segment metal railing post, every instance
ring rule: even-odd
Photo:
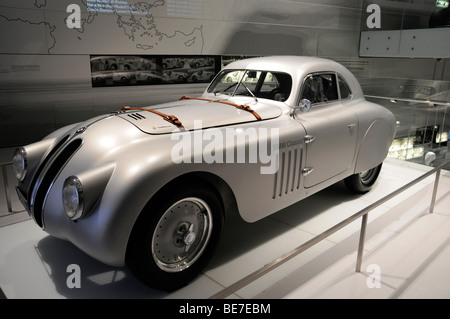
[[[355,271],[359,273],[361,269],[363,251],[364,249],[365,238],[367,225],[368,213],[368,212],[362,216],[361,228],[360,232],[360,236],[358,249],[356,267]]]
[[[7,204],[9,214],[10,213],[12,212],[11,200],[9,190],[8,177],[7,179],[6,165],[10,164],[8,163],[0,165],[2,166],[2,170],[5,192]]]
[[[436,172],[435,182],[434,184],[432,198],[430,205],[430,209],[429,213],[432,214],[434,210],[435,203],[439,181],[441,169],[438,169]]]
[[[439,182],[439,176],[441,169],[449,163],[446,162],[410,182],[382,198],[344,220],[294,249],[262,267],[245,277],[215,294],[210,297],[210,299],[218,299],[225,298],[235,292],[251,283],[291,259],[328,237],[352,222],[362,217],[362,221],[360,235],[357,259],[356,268],[356,272],[360,272],[362,261],[366,232],[368,216],[368,213],[399,194],[421,181],[435,173],[437,173],[434,186],[430,212],[433,211],[437,193],[437,189]]]

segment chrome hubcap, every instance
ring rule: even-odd
[[[159,268],[167,272],[176,272],[184,270],[190,266],[201,256],[209,241],[212,228],[212,214],[210,209],[206,202],[198,198],[186,198],[175,203],[167,209],[160,219],[153,234],[151,246],[153,257]]]
[[[194,243],[196,238],[196,234],[194,232],[190,231],[189,232],[185,234],[184,239],[185,247],[185,251],[187,252],[192,244]]]

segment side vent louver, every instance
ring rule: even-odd
[[[295,149],[287,150],[280,152],[280,163],[278,172],[275,175],[274,180],[273,199],[279,198],[283,196],[296,191],[300,188],[301,174],[301,170],[303,153],[303,149],[299,149]]]

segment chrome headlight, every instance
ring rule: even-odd
[[[67,178],[64,183],[62,195],[63,199],[63,205],[67,216],[73,220],[76,220],[82,217],[84,209],[84,198],[83,187],[81,182],[76,176],[72,176]]]
[[[115,163],[108,163],[103,166],[77,174],[77,176],[71,176],[66,179],[63,185],[62,193],[62,197],[64,209],[68,217],[74,221],[86,218],[90,215],[101,198],[108,182],[115,168]]]
[[[18,180],[23,181],[26,175],[27,171],[28,162],[28,158],[26,150],[22,147],[17,149],[14,154],[12,162],[13,170],[15,175]]]

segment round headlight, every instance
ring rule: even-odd
[[[72,177],[67,178],[64,184],[62,195],[63,199],[63,205],[67,216],[73,220],[76,220],[82,217],[84,209],[84,203],[83,188],[81,183],[79,179],[74,176],[70,176]]]
[[[27,170],[27,154],[24,148],[20,148],[15,151],[12,162],[13,170],[15,175],[17,179],[21,181],[25,178]]]

